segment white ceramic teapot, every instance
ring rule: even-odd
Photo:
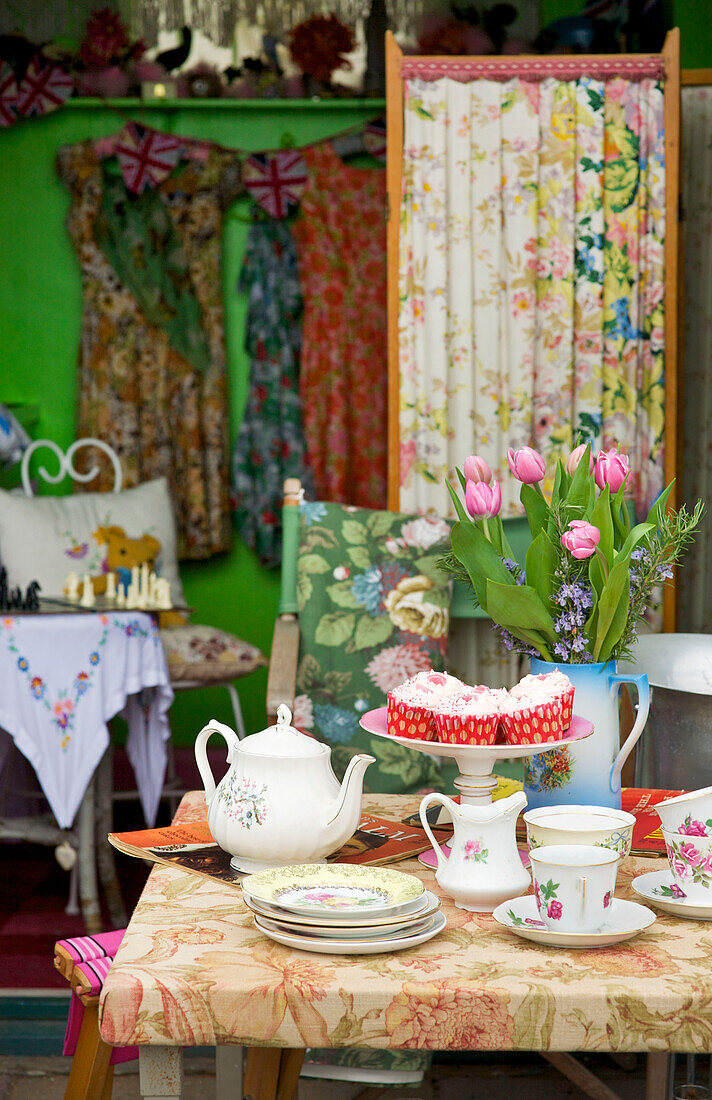
[[[436,880],[445,892],[453,898],[457,907],[473,912],[491,912],[502,902],[524,894],[530,883],[530,873],[523,867],[516,843],[516,818],[527,802],[525,794],[519,791],[512,795],[483,806],[458,804],[446,796],[436,793],[425,796],[420,805],[420,815],[423,826],[432,843],[437,860]],[[439,803],[451,814],[454,828],[449,857],[445,855],[436,841],[426,817],[426,809],[433,803]]]
[[[236,870],[252,872],[283,864],[316,862],[337,850],[352,836],[360,820],[364,771],[375,758],[364,754],[353,756],[340,785],[331,767],[329,747],[291,727],[291,710],[280,704],[277,714],[277,724],[240,741],[232,728],[213,720],[198,734],[195,746],[196,761],[205,788],[209,828],[216,842],[234,857],[230,863]],[[207,741],[213,732],[222,735],[228,744],[227,761],[231,767],[216,787],[206,752]]]

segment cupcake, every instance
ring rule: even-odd
[[[390,735],[415,739],[434,740],[436,736],[434,717],[434,711],[437,705],[447,698],[454,698],[467,687],[458,679],[446,673],[430,670],[418,673],[388,693],[387,718],[387,730]]]
[[[549,685],[538,682],[536,677],[527,677],[508,693],[501,706],[501,720],[507,744],[537,744],[560,740],[566,728],[563,718],[563,706],[561,696],[552,693]]]
[[[461,745],[490,745],[495,743],[500,722],[500,706],[507,693],[501,690],[492,690],[483,686],[465,690],[460,694],[450,698],[443,699],[433,713],[438,742]]]
[[[548,673],[526,676],[513,688],[510,694],[517,695],[528,690],[529,685],[537,683],[545,686],[552,697],[561,700],[563,729],[568,729],[571,724],[573,712],[574,686],[568,677],[557,668]]]

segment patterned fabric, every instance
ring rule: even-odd
[[[208,351],[204,369],[198,370],[177,348],[165,328],[149,318],[137,296],[137,282],[124,283],[98,244],[96,222],[106,208],[102,167],[92,143],[86,142],[60,150],[57,167],[72,199],[67,225],[82,267],[84,300],[78,386],[78,435],[97,436],[111,445],[120,457],[126,487],[163,475],[169,479],[178,525],[180,558],[206,558],[230,546],[228,415],[221,283],[219,278],[223,208],[237,187],[238,174],[232,156],[212,148],[203,164],[190,160],[146,196],[162,203],[173,227],[164,240],[177,236],[185,260],[182,287],[189,286]],[[136,279],[145,288],[151,277],[169,294],[164,275],[157,272],[162,259],[143,247]],[[201,338],[194,328],[184,334],[195,356]]]
[[[689,505],[698,499],[710,501],[712,494],[712,427],[709,414],[712,391],[712,269],[710,262],[710,242],[712,238],[712,86],[682,88],[682,182],[685,217],[683,222],[684,242],[684,417],[682,459],[682,499]],[[709,633],[712,629],[712,577],[709,566],[712,550],[712,532],[709,516],[695,538],[676,583],[680,593],[680,631]]]
[[[59,66],[50,63],[36,55],[31,61],[18,87],[15,105],[17,114],[22,117],[40,116],[57,109],[71,96],[75,86],[73,77]]]
[[[365,772],[365,790],[408,792],[427,786],[443,789],[444,774],[431,757],[365,732],[358,724],[364,712],[385,705],[388,690],[422,669],[443,670],[449,622],[450,583],[437,568],[437,559],[449,542],[449,525],[442,521],[322,503],[308,503],[301,506],[302,527],[297,568],[297,595],[299,607],[300,645],[294,724],[331,745],[334,769],[341,775],[353,754],[366,751],[377,759]]]
[[[243,184],[255,201],[262,208],[273,218],[282,219],[295,212],[307,181],[307,168],[300,150],[286,150],[271,154],[255,154],[247,158],[243,171]]]
[[[385,507],[387,478],[387,405],[385,214],[385,174],[381,168],[355,168],[344,163],[328,142],[303,150],[310,174],[294,229],[304,301],[304,323],[301,374],[301,393],[309,464],[313,472],[317,497],[376,509]]]
[[[506,931],[489,915],[458,909],[435,881],[434,872],[413,859],[398,864],[398,869],[418,876],[441,900],[448,927],[423,946],[394,954],[336,957],[293,951],[275,943],[257,931],[239,892],[172,868],[154,867],[105,984],[100,1009],[102,1034],[106,1042],[196,1046],[235,1041],[289,1047],[346,1047],[436,1050],[619,1051],[671,1050],[694,1053],[710,1047],[712,1031],[709,997],[712,944],[702,924],[656,911],[656,924],[629,942],[587,952],[536,945]],[[616,897],[637,901],[630,879],[661,868],[660,860],[627,856],[619,869]],[[365,811],[397,819],[417,810],[418,799],[390,795],[366,798]],[[206,815],[203,792],[191,792],[181,803],[180,820],[199,820]]]
[[[3,61],[0,64],[0,127],[5,127],[13,124],[17,117],[16,103],[17,99],[17,85],[14,72],[7,62]]]
[[[232,463],[236,526],[245,543],[257,553],[262,565],[277,566],[281,559],[281,513],[284,478],[294,476],[301,480],[308,495],[313,496],[313,480],[306,464],[299,386],[302,303],[295,246],[288,223],[267,219],[254,222],[250,229],[238,288],[248,296],[245,343],[251,362],[250,392],[233,453]]]
[[[147,186],[153,187],[164,180],[177,165],[183,145],[179,139],[153,130],[148,130],[131,122],[124,129],[115,147],[116,156],[127,188],[134,194],[141,194]]]
[[[196,680],[220,683],[245,676],[268,662],[258,648],[234,635],[210,626],[198,625],[186,625],[162,628],[160,633],[172,683]]]
[[[631,460],[636,510],[645,511],[663,485],[663,258],[665,186],[662,89],[655,81],[595,80],[584,77],[575,82],[510,80],[506,82],[412,79],[406,83],[400,282],[400,507],[446,515],[451,507],[443,482],[468,452],[482,453],[502,483],[504,516],[519,514],[518,485],[506,473],[506,449],[533,443],[551,461],[568,451],[576,436],[606,448],[620,444]]]
[[[99,994],[126,929],[93,935],[61,940],[55,944],[55,966],[59,960],[69,962],[70,968],[67,972],[62,968],[65,977],[71,981],[78,977],[82,988],[95,996]],[[72,987],[71,997],[62,1055],[71,1056],[75,1054],[84,1013],[84,1004]],[[138,1058],[138,1050],[136,1046],[113,1048],[109,1065],[119,1064]]]

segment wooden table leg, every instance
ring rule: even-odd
[[[140,1093],[142,1098],[180,1098],[182,1094],[183,1078],[182,1048],[169,1046],[139,1046],[139,1065]]]
[[[107,836],[113,827],[113,788],[112,747],[110,744],[97,769],[95,778],[96,790],[96,860],[102,892],[106,901],[113,929],[125,927],[128,921],[117,873],[112,847],[107,840]]]
[[[98,895],[95,840],[95,781],[93,776],[88,785],[81,803],[78,816],[78,852],[80,904],[87,934],[92,934],[102,931],[102,921]]]
[[[646,1100],[668,1100],[669,1092],[669,1081],[672,1056],[669,1052],[649,1052],[647,1056],[646,1069],[646,1087],[645,1096]]]
[[[243,1091],[243,1100],[294,1100],[305,1053],[304,1049],[258,1048],[252,1047],[247,1049]]]
[[[112,1048],[101,1039],[98,1024],[98,1004],[85,1006],[76,1048],[72,1060],[65,1096],[65,1100],[102,1100],[108,1087],[110,1096],[113,1068],[109,1064]]]
[[[223,1045],[215,1047],[216,1071],[216,1100],[235,1100],[242,1097],[243,1093],[244,1063],[244,1047],[237,1045]]]

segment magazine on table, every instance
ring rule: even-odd
[[[164,865],[176,867],[228,885],[239,885],[245,874],[230,867],[231,856],[214,842],[207,820],[157,828],[109,834],[108,840],[118,851]],[[423,828],[403,824],[404,822],[364,813],[354,834],[339,850],[327,858],[327,862],[380,865],[400,861],[418,854],[431,847]]]

